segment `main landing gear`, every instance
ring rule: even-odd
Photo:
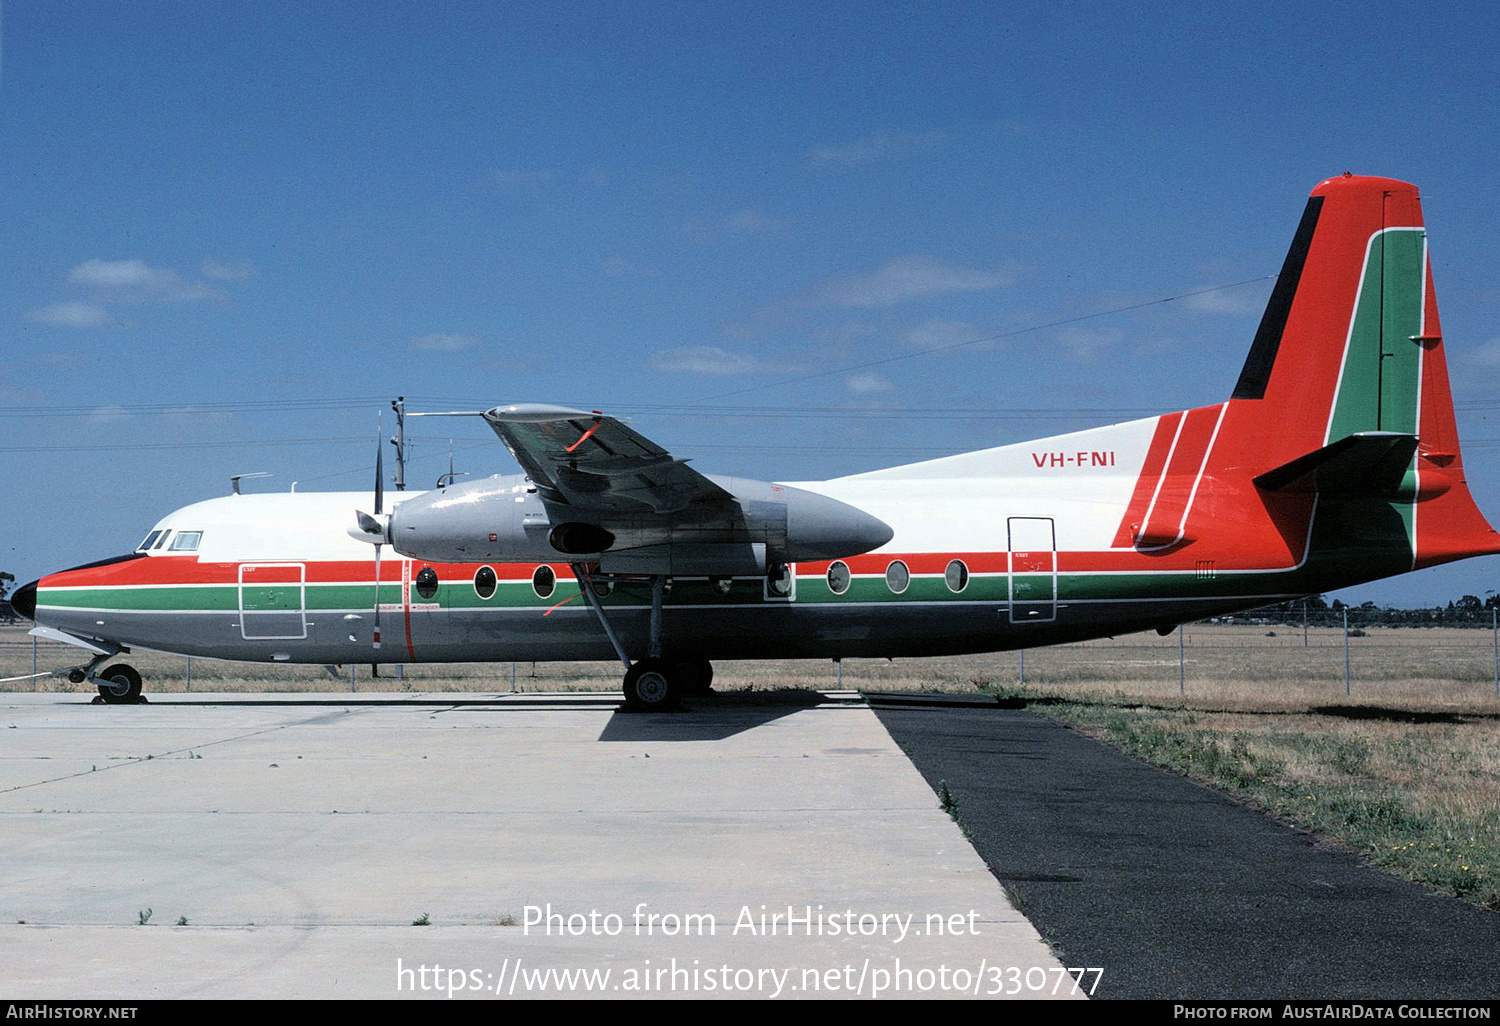
[[[627,703],[634,708],[645,710],[657,710],[675,708],[684,697],[700,696],[710,693],[713,674],[711,663],[705,659],[674,660],[648,657],[632,664],[625,674],[623,687]]]
[[[586,601],[593,610],[626,670],[622,687],[628,707],[642,711],[674,710],[685,697],[708,694],[714,673],[708,659],[663,657],[661,643],[663,598],[667,583],[664,575],[651,576],[652,596],[647,657],[632,663],[604,611],[587,566],[580,563],[571,566]]]

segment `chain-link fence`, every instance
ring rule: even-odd
[[[1016,688],[1103,692],[1152,698],[1182,696],[1221,699],[1283,697],[1290,701],[1370,701],[1397,696],[1442,701],[1500,699],[1500,637],[1494,609],[1481,609],[1466,621],[1440,622],[1432,610],[1427,625],[1390,623],[1388,610],[1324,610],[1294,608],[1192,622],[1163,635],[1153,631],[1045,648],[942,659],[848,659],[839,667],[823,661],[715,663],[720,686],[793,687],[971,691]],[[136,651],[127,658],[146,678],[148,691],[586,691],[619,689],[620,669],[614,662],[384,665],[374,677],[368,664],[338,668],[234,662]],[[65,678],[50,674],[86,661],[88,654],[72,646],[31,638],[23,625],[0,630],[0,691],[76,690]]]

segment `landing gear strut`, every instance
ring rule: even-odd
[[[675,708],[685,696],[708,694],[713,673],[709,660],[698,658],[675,659],[663,657],[661,640],[663,599],[668,583],[664,575],[651,576],[651,604],[647,656],[632,663],[598,599],[588,567],[580,563],[571,566],[586,602],[590,605],[626,670],[623,682],[623,689],[627,705],[638,710],[662,710]]]

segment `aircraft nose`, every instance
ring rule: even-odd
[[[28,619],[35,620],[35,615],[38,581],[33,581],[23,586],[13,593],[10,600],[11,605],[15,612]]]

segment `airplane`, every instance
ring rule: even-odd
[[[665,710],[710,687],[713,659],[914,657],[1015,650],[1177,625],[1499,551],[1500,538],[1475,505],[1464,475],[1417,187],[1394,179],[1343,174],[1314,188],[1230,398],[1196,409],[822,481],[784,484],[704,474],[610,415],[545,404],[509,404],[477,412],[508,448],[523,472],[394,495],[387,511],[379,467],[372,492],[235,494],[189,505],[162,518],[133,553],[44,576],[16,591],[12,606],[37,624],[32,633],[84,647],[93,657],[70,672],[112,704],[142,700],[139,672],[111,659],[137,648],[228,659],[320,664],[619,659],[629,707]]]

